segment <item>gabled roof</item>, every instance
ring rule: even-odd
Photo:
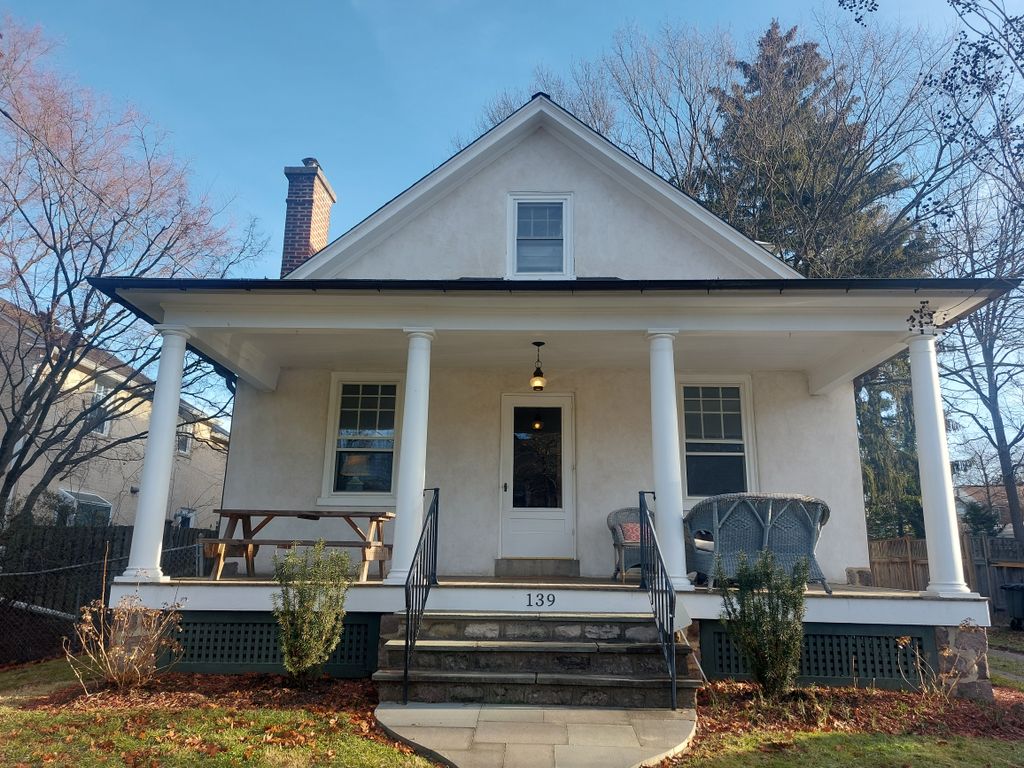
[[[515,146],[541,126],[615,178],[626,187],[700,238],[718,253],[747,271],[752,278],[802,278],[800,274],[639,162],[542,93],[537,93],[529,102],[349,230],[287,275],[286,279],[324,278],[329,267],[332,276],[460,183]]]

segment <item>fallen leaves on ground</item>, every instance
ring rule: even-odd
[[[990,703],[947,698],[937,693],[926,694],[866,688],[835,688],[813,687],[795,690],[778,703],[762,700],[753,684],[716,681],[698,693],[698,732],[687,754],[664,762],[663,766],[683,766],[690,758],[711,756],[726,740],[737,735],[756,732],[762,740],[760,750],[766,752],[785,751],[794,748],[793,735],[801,733],[856,733],[940,737],[976,737],[1012,741],[1024,741],[1024,693],[1006,688],[995,688],[995,701]]]
[[[256,673],[236,675],[179,673],[169,672],[145,686],[130,690],[102,689],[87,695],[77,686],[71,686],[22,704],[21,708],[58,712],[93,712],[99,718],[112,711],[136,713],[128,726],[145,729],[145,711],[220,708],[237,711],[257,709],[303,710],[321,719],[316,726],[337,729],[342,718],[360,735],[395,748],[405,754],[413,754],[410,747],[389,737],[379,726],[373,713],[378,702],[375,684],[368,680],[344,680],[324,678],[304,687],[292,687],[285,676]],[[263,735],[264,744],[286,747],[304,746],[312,736],[302,726],[312,727],[315,723],[309,722],[287,729],[268,726]],[[224,728],[243,727],[249,725],[241,714],[238,719],[223,717],[222,722]],[[181,736],[172,730],[160,735],[160,739],[173,742]],[[185,744],[198,751],[207,752],[218,745]]]

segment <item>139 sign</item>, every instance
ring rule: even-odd
[[[548,593],[539,592],[535,593],[527,593],[526,598],[526,603],[527,607],[551,607],[555,605],[556,599],[554,593]]]

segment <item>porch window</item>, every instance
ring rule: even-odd
[[[538,279],[571,277],[571,212],[569,195],[513,195],[510,201],[510,254],[509,277]]]
[[[394,460],[397,385],[393,384],[375,383],[342,383],[341,388],[338,430],[336,442],[333,491],[337,493],[391,492]]]
[[[747,490],[747,464],[740,386],[684,386],[684,436],[687,497],[700,497],[726,493],[743,492]]]

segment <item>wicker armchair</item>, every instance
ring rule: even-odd
[[[703,531],[711,534],[715,550],[711,553],[697,551],[692,567],[707,575],[709,587],[714,585],[715,560],[720,560],[723,571],[729,579],[736,575],[741,557],[754,562],[764,549],[772,550],[778,565],[790,573],[800,560],[807,559],[809,568],[808,581],[822,584],[827,593],[832,594],[814,554],[821,527],[827,523],[830,514],[827,504],[819,499],[795,494],[764,494],[742,493],[708,497],[697,503],[686,517],[684,524],[692,537]]]
[[[637,506],[615,510],[608,514],[606,521],[612,535],[615,558],[615,567],[613,578],[620,578],[624,583],[626,570],[641,566],[641,557],[639,545],[639,532],[640,510]]]

